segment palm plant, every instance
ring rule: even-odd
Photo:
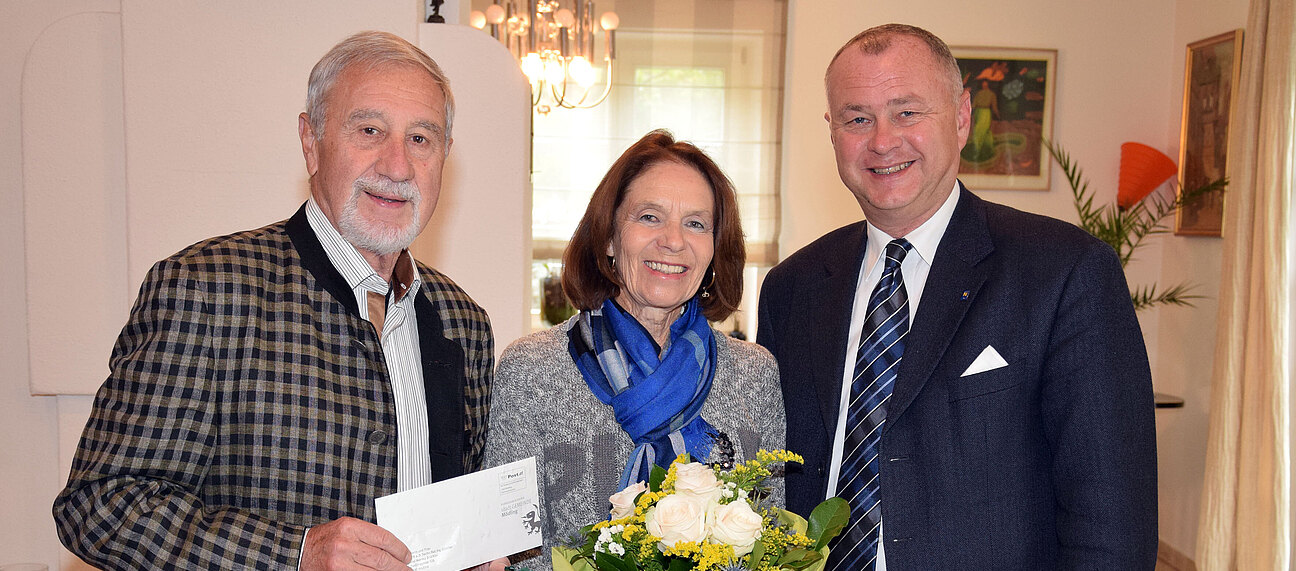
[[[1163,223],[1164,219],[1186,205],[1190,205],[1210,193],[1224,190],[1228,179],[1222,178],[1196,188],[1175,192],[1171,196],[1150,192],[1167,179],[1168,174],[1141,190],[1126,194],[1125,188],[1115,204],[1097,205],[1080,168],[1060,146],[1046,140],[1044,144],[1063,171],[1072,189],[1074,203],[1080,219],[1080,227],[1111,246],[1116,251],[1123,269],[1134,257],[1134,253],[1147,237],[1168,232]],[[1192,293],[1193,286],[1187,283],[1179,283],[1163,289],[1154,284],[1136,287],[1130,292],[1135,309],[1139,310],[1162,304],[1193,306],[1192,300],[1204,297]]]

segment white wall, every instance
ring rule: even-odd
[[[1056,0],[991,0],[970,4],[936,0],[912,0],[904,3],[850,0],[790,0],[784,114],[781,255],[787,255],[827,231],[862,218],[857,204],[838,178],[823,113],[825,109],[822,78],[826,65],[841,44],[863,29],[892,21],[922,26],[955,46],[1050,48],[1059,50],[1053,136],[1084,169],[1099,202],[1115,200],[1120,143],[1140,141],[1177,158],[1184,47],[1188,43],[1244,24],[1247,0],[1170,0],[1067,2]],[[1194,551],[1205,437],[1219,263],[1219,239],[1162,237],[1153,239],[1126,272],[1132,284],[1189,279],[1201,285],[1200,291],[1212,297],[1193,309],[1173,308],[1147,311],[1139,316],[1148,345],[1156,390],[1186,397],[1185,409],[1157,411],[1160,453],[1161,537],[1182,554]],[[1011,191],[981,188],[972,189],[989,200],[1073,222],[1077,220],[1067,182],[1055,166],[1049,191]]]

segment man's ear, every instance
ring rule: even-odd
[[[319,143],[307,114],[303,112],[299,116],[299,135],[309,177],[313,177],[319,169],[319,160],[318,156],[319,148]]]
[[[960,150],[965,145],[970,134],[971,117],[971,97],[969,91],[965,89],[959,97],[956,117],[957,125],[957,133]]]

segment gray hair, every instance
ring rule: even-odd
[[[366,71],[385,65],[400,65],[412,67],[426,71],[440,88],[445,100],[445,138],[450,139],[454,113],[454,101],[448,79],[437,63],[421,50],[402,38],[391,33],[376,31],[364,31],[350,36],[336,45],[319,60],[310,73],[307,92],[306,113],[316,137],[323,136],[329,95],[339,75],[352,65],[362,66]]]
[[[829,70],[847,48],[855,46],[864,53],[871,55],[881,54],[891,47],[894,39],[901,36],[908,36],[919,40],[927,46],[939,66],[943,68],[950,83],[950,88],[956,101],[962,94],[964,89],[962,75],[956,59],[945,42],[927,30],[911,25],[891,23],[869,28],[858,34],[841,47],[833,57],[828,67]],[[827,72],[825,72],[825,84],[827,81]]]

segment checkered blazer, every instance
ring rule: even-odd
[[[99,391],[66,485],[52,507],[61,542],[87,562],[109,569],[184,568],[189,569],[296,568],[304,529],[347,515],[374,522],[374,498],[397,491],[396,411],[379,339],[370,323],[360,318],[354,295],[330,262],[306,220],[304,207],[287,222],[200,242],[153,266],[109,361],[112,372]],[[433,479],[441,480],[480,468],[485,438],[493,363],[493,340],[486,313],[445,275],[419,264],[423,286],[415,303],[427,399]]]

